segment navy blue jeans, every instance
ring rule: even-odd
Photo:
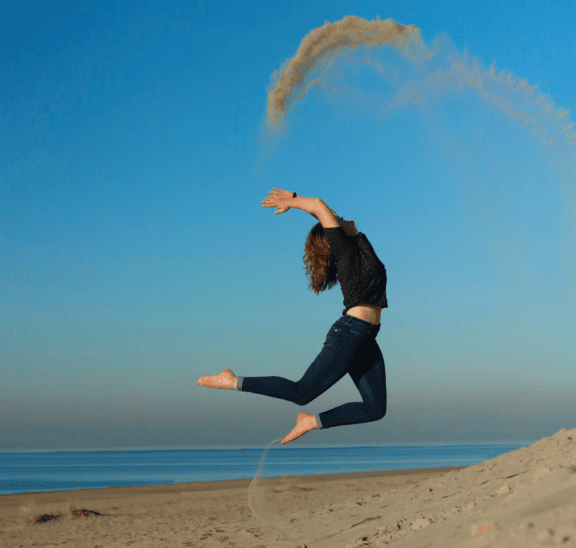
[[[333,324],[328,333],[322,350],[301,378],[296,382],[277,376],[249,377],[238,377],[237,390],[283,399],[302,406],[306,405],[323,393],[348,373],[359,391],[363,401],[343,404],[328,411],[314,415],[320,430],[341,425],[369,422],[381,419],[386,414],[386,388],[384,359],[375,338],[381,327],[348,315],[344,315]]]

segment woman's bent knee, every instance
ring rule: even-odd
[[[380,420],[385,416],[386,412],[386,408],[383,409],[378,412],[373,414],[373,418],[370,420],[375,421]]]
[[[301,389],[298,387],[296,387],[294,398],[292,400],[293,403],[300,406],[304,406],[316,399],[317,395],[303,394],[301,393]]]
[[[311,402],[314,398],[298,398],[294,400],[293,399],[293,403],[300,406],[305,406]]]

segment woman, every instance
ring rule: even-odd
[[[331,410],[313,415],[301,412],[297,417],[297,426],[280,442],[284,444],[297,438],[314,429],[324,429],[341,425],[369,422],[381,419],[386,414],[386,389],[384,360],[375,339],[380,327],[380,309],[387,307],[386,288],[386,270],[364,234],[357,232],[354,222],[344,221],[320,199],[302,197],[290,192],[274,188],[262,202],[263,207],[278,207],[274,214],[286,212],[291,208],[298,208],[308,212],[320,221],[311,230],[306,240],[304,261],[311,278],[310,288],[317,294],[332,287],[339,281],[343,294],[345,307],[342,317],[333,324],[328,333],[322,350],[299,381],[295,382],[278,376],[256,377],[238,377],[228,368],[218,375],[199,377],[198,385],[214,388],[233,389],[283,399],[301,405],[310,403],[348,373],[359,391],[363,401],[343,404]]]

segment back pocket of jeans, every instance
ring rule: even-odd
[[[327,335],[324,345],[325,346],[333,346],[335,341],[337,338],[339,331],[340,333],[340,328],[332,328]]]

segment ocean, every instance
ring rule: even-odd
[[[245,479],[254,477],[266,448],[242,449],[187,449],[89,450],[34,452],[0,452],[0,495],[37,492],[167,484]],[[281,447],[279,441],[266,452],[260,477],[276,477],[380,470],[407,469],[473,465],[531,444],[536,441],[527,443],[486,443],[478,444],[373,446],[359,447]]]

